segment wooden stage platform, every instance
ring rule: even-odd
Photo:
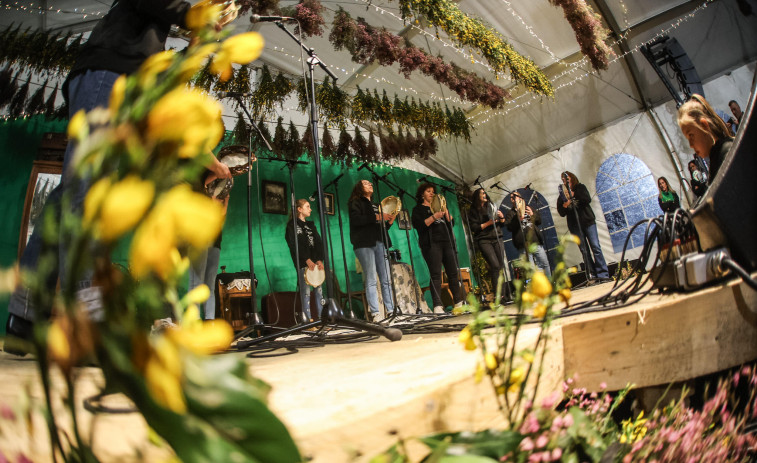
[[[436,431],[478,429],[502,423],[489,383],[475,384],[473,374],[478,354],[462,350],[455,331],[436,334],[412,334],[395,343],[385,339],[304,349],[292,355],[248,360],[252,373],[272,384],[271,407],[290,429],[304,455],[318,462],[364,461],[396,442],[397,436],[418,436]],[[611,391],[632,383],[641,388],[694,378],[757,359],[757,293],[738,280],[687,294],[650,295],[632,307],[563,317],[554,326],[546,360],[547,364],[540,389],[545,394],[558,388],[563,379],[578,374],[578,384],[594,390],[603,381]],[[95,420],[84,411],[85,427],[96,426],[95,452],[104,461],[162,461],[170,454],[148,444],[145,422],[136,414],[100,416]],[[14,403],[29,389],[34,398],[42,398],[35,363],[29,358],[24,359],[0,353],[0,401]],[[44,425],[37,413],[33,432],[36,438],[13,440],[6,423],[0,422],[0,447],[8,455],[12,449],[24,450],[35,461],[49,461]],[[83,368],[79,385],[79,397],[95,394],[101,379],[99,369]],[[592,299],[610,290],[610,283],[575,291],[574,302]],[[467,315],[436,322],[458,324],[467,323]],[[536,327],[527,329],[523,341],[534,338]],[[137,450],[145,452],[141,460]]]

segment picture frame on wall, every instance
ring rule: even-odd
[[[18,258],[20,258],[34,229],[41,221],[43,208],[47,201],[50,193],[61,182],[62,176],[62,162],[48,161],[34,161],[26,192],[19,236],[18,249]]]
[[[287,199],[286,184],[283,182],[263,180],[261,185],[262,189],[261,196],[263,204],[263,211],[266,213],[283,214],[287,214]]]
[[[329,215],[335,215],[335,211],[334,194],[332,193],[324,193],[324,199],[325,213]]]

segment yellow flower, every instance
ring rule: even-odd
[[[534,307],[533,314],[534,318],[542,318],[545,316],[546,312],[546,306],[543,304],[539,304]]]
[[[129,259],[131,270],[136,278],[140,278],[152,271],[160,277],[166,279],[175,267],[175,263],[172,258],[173,252],[177,253],[173,219],[169,216],[161,215],[154,209],[137,229],[131,244]]]
[[[193,192],[189,186],[185,184],[172,188],[161,200],[160,204],[157,208],[159,212],[171,216],[175,225],[176,235],[182,242],[186,242],[199,249],[209,246],[216,238],[222,229],[224,217],[222,205],[201,194]]]
[[[112,183],[109,178],[102,178],[95,183],[88,191],[84,200],[84,211],[83,215],[85,224],[89,224],[97,214],[102,203]]]
[[[264,46],[264,41],[262,36],[254,31],[233,36],[222,43],[221,49],[216,55],[211,66],[211,70],[214,74],[218,74],[221,81],[226,81],[232,75],[232,63],[243,64],[247,64],[260,56]]]
[[[570,236],[569,234],[568,240],[574,243],[575,244],[580,246],[580,241],[579,237],[573,234],[571,234]]]
[[[166,335],[173,343],[186,349],[196,354],[205,355],[227,350],[233,340],[234,334],[232,327],[224,320],[215,320],[210,322],[201,323],[192,328],[173,328],[166,331]]]
[[[80,140],[84,138],[88,135],[88,126],[86,118],[86,112],[82,109],[77,112],[71,119],[68,125],[67,131],[68,137],[72,139],[76,139]]]
[[[530,364],[533,363],[534,359],[534,357],[533,353],[529,352],[524,352],[521,356],[523,360]]]
[[[532,276],[530,284],[530,291],[538,298],[543,298],[548,296],[552,291],[552,286],[549,280],[546,276],[542,271],[536,271]]]
[[[141,66],[137,74],[138,76],[139,85],[143,88],[150,88],[155,85],[157,78],[157,74],[161,73],[167,70],[174,61],[176,54],[173,50],[165,50],[149,56]]]
[[[50,357],[54,362],[61,364],[66,364],[70,362],[71,356],[71,346],[65,331],[61,324],[61,319],[56,319],[51,323],[47,333],[47,344]]]
[[[465,327],[460,333],[458,338],[459,342],[463,344],[466,350],[475,350],[476,346],[472,336],[472,334],[469,328]]]
[[[567,304],[569,304],[570,299],[572,294],[571,295],[571,290],[567,288],[562,288],[559,292],[560,299]]]
[[[179,143],[178,156],[184,158],[190,158],[209,151],[218,144],[224,132],[224,128],[221,118],[221,108],[218,102],[196,90],[189,90],[183,87],[169,92],[158,101],[147,116],[147,137],[153,140]]]
[[[536,298],[532,293],[528,292],[523,292],[521,295],[521,299],[524,304],[529,305],[535,302]]]
[[[476,384],[480,383],[483,378],[484,373],[484,369],[482,365],[480,365],[482,364],[477,362],[474,377],[474,381]]]
[[[109,100],[109,107],[111,115],[115,115],[123,102],[125,94],[127,79],[125,75],[120,75],[116,80],[112,88]]]
[[[498,365],[498,361],[495,355],[491,353],[487,353],[484,358],[486,366],[489,371],[492,371],[496,369]]]
[[[183,299],[186,304],[198,304],[204,302],[209,298],[210,294],[210,290],[208,286],[204,284],[202,284],[189,291]]]
[[[209,55],[217,50],[218,46],[216,43],[210,43],[201,46],[197,49],[190,52],[188,56],[180,63],[179,72],[182,80],[186,81],[192,77],[198,72],[200,71]]]
[[[522,367],[518,367],[513,369],[510,374],[509,383],[511,386],[516,385],[520,385],[523,381],[525,377],[525,371]]]
[[[154,197],[155,188],[152,182],[141,179],[134,175],[129,175],[119,182],[112,185],[103,199],[100,206],[99,223],[98,229],[100,233],[100,238],[106,242],[114,240],[133,228],[140,221],[151,205]]]
[[[193,32],[198,32],[205,27],[216,23],[222,10],[222,5],[213,3],[209,0],[202,0],[190,8],[185,17],[186,26]]]
[[[149,392],[153,399],[162,406],[176,413],[182,414],[186,412],[187,407],[182,388],[182,361],[175,345],[161,335],[155,341],[154,347],[150,352],[144,368],[144,375]]]

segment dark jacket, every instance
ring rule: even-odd
[[[496,240],[499,233],[499,238],[501,238],[501,227],[505,224],[502,222],[495,222],[496,225],[500,227],[500,230],[495,230],[495,226],[490,226],[482,229],[481,225],[491,219],[491,215],[488,206],[484,206],[483,208],[478,208],[471,206],[468,213],[469,224],[473,237],[475,241],[488,240]]]
[[[354,248],[374,247],[381,239],[382,229],[381,222],[376,219],[376,215],[378,212],[378,205],[363,197],[349,201],[350,236],[350,240]],[[392,244],[390,238],[387,236],[386,248],[391,248]],[[391,224],[385,222],[387,230],[391,227]]]
[[[673,191],[670,192],[673,194],[673,200],[664,202],[662,200],[662,196],[658,194],[658,203],[660,207],[663,212],[668,212],[672,213],[680,207],[680,203],[678,195]]]
[[[166,40],[172,24],[185,28],[185,17],[191,6],[189,2],[177,0],[115,0],[107,14],[97,23],[88,40],[84,45],[69,75],[75,75],[86,70],[104,70],[122,74],[130,74],[137,70],[146,59],[151,55],[164,50]]]
[[[297,268],[303,268],[307,267],[306,261],[310,259],[313,263],[324,260],[322,240],[313,221],[302,221],[297,219],[297,248],[300,264]],[[288,221],[285,234],[286,241],[289,246],[291,256],[294,264],[296,257],[293,237],[294,231],[292,221]]]
[[[426,225],[425,220],[433,215],[430,207],[424,205],[421,201],[412,209],[412,223],[418,234],[419,246],[422,250],[429,249],[433,243],[435,245],[445,244],[451,244],[450,237],[450,230],[444,221],[435,221],[429,226]]]
[[[718,139],[712,148],[711,148],[709,156],[709,163],[708,184],[711,184],[724,160],[733,143],[733,139],[729,138],[725,139]]]
[[[591,201],[591,197],[585,185],[581,183],[575,186],[573,191],[575,202],[569,208],[565,208],[562,204],[568,200],[566,196],[567,192],[563,192],[564,188],[560,188],[560,192],[557,201],[557,209],[560,216],[567,218],[568,226],[571,233],[578,234],[578,228],[573,210],[575,207],[578,214],[578,218],[582,229],[595,223],[595,215],[590,205]]]
[[[517,212],[512,208],[505,216],[505,221],[507,228],[512,233],[512,241],[516,248],[523,251],[525,248],[524,231],[519,219]],[[533,215],[529,218],[530,230],[525,230],[527,235],[529,236],[529,245],[533,242],[542,245],[544,244],[544,239],[538,227],[541,223],[541,217],[539,212],[532,209]]]

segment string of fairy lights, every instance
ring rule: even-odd
[[[506,103],[506,107],[502,109],[496,110],[487,109],[469,119],[473,127],[479,127],[486,124],[496,117],[505,116],[513,111],[530,105],[538,100],[541,102],[542,98],[536,95],[525,94]],[[682,24],[692,19],[715,0],[706,0],[687,14],[680,17],[666,28],[662,29],[653,37],[645,41],[640,43],[634,47],[610,60],[609,64],[610,66],[626,57],[627,55],[638,52],[641,47],[656,40],[677,28]],[[582,74],[573,78],[573,79],[555,86],[554,89],[556,95],[561,89],[572,86],[595,73],[587,71]],[[577,70],[577,68],[564,72],[554,78],[555,82],[560,77],[571,74]],[[521,99],[525,99],[527,101],[517,102]],[[476,120],[485,117],[485,119],[476,121]],[[628,35],[624,33],[624,38]]]
[[[102,11],[89,11],[85,8],[75,8],[72,10],[57,8],[53,6],[50,6],[46,8],[40,5],[35,5],[33,2],[27,5],[21,3],[17,1],[16,2],[4,4],[0,9],[11,10],[33,14],[47,14],[51,13],[62,14],[70,14],[81,15],[83,20],[90,16],[100,17],[105,13]]]

